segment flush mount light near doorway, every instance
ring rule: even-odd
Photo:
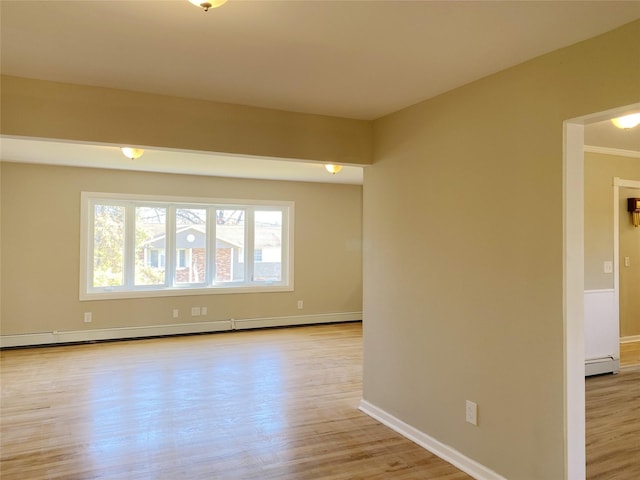
[[[228,0],[215,0],[207,1],[193,0],[189,0],[190,3],[197,6],[201,8],[206,12],[210,9],[219,7],[224,4]]]
[[[630,129],[635,127],[640,124],[640,113],[636,113],[628,115],[612,119],[612,123],[618,128],[623,129]]]
[[[144,150],[143,149],[128,147],[121,147],[121,152],[122,150],[123,155],[132,160],[134,160],[142,156],[144,152]]]
[[[328,172],[334,175],[338,173],[342,170],[343,167],[340,165],[326,164],[325,167]]]

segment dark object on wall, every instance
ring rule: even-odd
[[[635,227],[640,226],[640,198],[628,198],[628,210],[632,216],[632,222]]]

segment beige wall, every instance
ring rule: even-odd
[[[640,101],[640,21],[615,31],[544,56],[380,119],[374,125],[374,164],[365,171],[364,206],[364,399],[511,480],[565,479],[563,279],[563,120]],[[479,427],[464,422],[466,399],[478,402]]]
[[[640,227],[634,227],[631,222],[630,214],[627,208],[627,198],[640,198],[640,189],[625,188],[620,190],[620,206],[619,210],[620,220],[619,228],[620,282],[620,337],[633,336],[640,336]],[[629,257],[630,262],[629,266],[625,266],[625,257]],[[635,159],[638,163],[640,168],[640,159]],[[640,180],[640,174],[637,179]]]
[[[0,163],[0,329],[2,324],[2,169]]]
[[[613,177],[624,179],[640,181],[640,159],[606,154],[585,152],[585,289],[589,290],[613,288],[613,275],[603,273],[603,261],[613,261]]]
[[[603,261],[613,261],[614,245],[613,222],[613,178],[618,177],[622,179],[640,181],[640,159],[621,156],[585,152],[585,290],[610,289],[614,287],[614,273],[604,273]],[[620,222],[619,236],[620,244],[620,335],[625,336],[640,335],[640,238],[640,229],[632,227],[626,203],[627,198],[634,196],[633,189],[619,189],[620,204],[619,208]],[[624,256],[630,256],[631,267],[624,267]],[[640,197],[640,189],[635,191],[635,197]]]
[[[285,158],[303,159],[333,163],[371,164],[372,138],[372,122],[281,111],[159,95],[6,76],[1,76],[1,134],[140,146],[164,147]]]
[[[361,186],[249,180],[22,164],[2,162],[0,166],[1,175],[2,233],[2,314],[1,335],[11,334],[172,324],[179,323],[171,317],[173,307],[185,313],[178,321],[189,322],[347,312],[357,312],[362,310],[361,241],[362,190]],[[80,191],[85,191],[247,199],[290,200],[295,202],[295,292],[250,294],[230,294],[79,302]],[[208,316],[195,318],[186,315],[191,306],[208,306]],[[93,323],[83,323],[83,311],[93,311]],[[304,310],[297,310],[298,299],[304,299]]]

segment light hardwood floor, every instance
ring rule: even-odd
[[[398,479],[469,480],[470,477],[360,412],[357,408],[361,395],[361,327],[358,323],[93,344],[3,351],[1,355],[1,453],[0,476],[3,480],[167,479],[174,480],[296,479]]]
[[[640,342],[620,344],[621,371],[615,375],[609,374],[586,378],[587,442],[587,479],[592,480],[636,480],[640,478]]]
[[[357,323],[79,345],[1,351],[0,356],[1,405],[0,414],[0,477],[4,480],[170,479],[174,480],[305,479],[394,479],[469,480],[470,477],[356,410],[361,396],[361,325]],[[587,471],[589,480],[637,480],[640,476],[640,367],[624,367],[619,374],[587,378]]]
[[[629,342],[620,344],[620,353],[621,367],[629,366],[633,366],[640,365],[640,342]]]
[[[628,366],[622,368],[617,375],[609,374],[586,378],[586,392],[587,480],[640,480],[640,366]]]

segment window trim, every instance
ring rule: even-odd
[[[146,195],[97,192],[81,192],[79,301],[195,295],[281,292],[294,290],[294,213],[295,205],[293,201],[218,198]],[[246,262],[249,250],[253,251],[253,243],[248,247],[253,240],[253,211],[262,207],[282,209],[283,213],[282,238],[282,280],[279,284],[234,282],[213,285],[211,266],[215,261],[215,247],[212,254],[207,254],[207,272],[206,285],[177,285],[168,277],[174,275],[176,256],[169,253],[169,248],[173,248],[175,233],[171,228],[173,223],[167,214],[167,240],[165,246],[165,285],[127,285],[127,278],[133,278],[127,270],[134,270],[133,251],[130,245],[125,250],[125,258],[131,257],[129,261],[125,260],[125,281],[123,286],[110,291],[100,288],[94,290],[89,283],[92,277],[93,251],[93,205],[108,201],[112,205],[151,204],[168,208],[194,208],[210,207],[227,209],[231,207],[248,208],[245,222],[252,227],[247,229],[244,252]],[[215,227],[215,214],[211,213],[207,219],[207,233],[210,240]],[[132,222],[124,227],[134,229],[133,223],[134,209],[125,209],[125,223]],[[252,278],[252,270],[248,269],[246,278]],[[215,246],[215,237],[210,243]]]

